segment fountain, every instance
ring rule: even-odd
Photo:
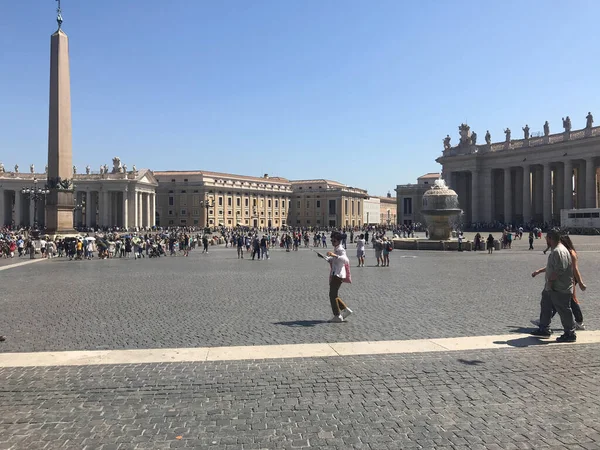
[[[443,179],[438,179],[430,189],[424,193],[422,203],[421,213],[425,219],[429,232],[429,240],[448,240],[451,236],[451,221],[461,213],[458,202],[458,197],[455,191],[447,187]]]
[[[443,179],[438,179],[431,188],[423,194],[421,213],[426,223],[428,229],[429,235],[428,239],[418,238],[414,239],[404,239],[396,238],[393,240],[395,249],[416,250],[458,250],[458,240],[451,238],[452,226],[463,211],[459,208],[458,197],[455,191],[448,187]],[[463,242],[463,249],[469,251],[472,246],[470,242]]]

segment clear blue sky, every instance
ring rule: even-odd
[[[127,166],[182,170],[199,169],[254,175],[266,173],[295,179],[327,177],[380,195],[427,172],[440,170],[435,158],[441,154],[442,140],[448,133],[458,142],[458,125],[466,120],[482,139],[488,128],[494,141],[503,139],[502,129],[510,126],[516,139],[527,122],[535,132],[549,119],[552,133],[560,130],[562,116],[571,115],[574,129],[583,128],[588,110],[594,112],[600,124],[600,61],[598,57],[600,1],[468,1],[334,0],[236,0],[208,2],[197,0],[63,0],[64,29],[70,38],[74,162],[81,170],[89,163],[94,170],[118,155]],[[49,37],[56,29],[54,0],[6,0],[2,2],[2,49],[0,55],[0,159],[8,169],[18,162],[23,171],[33,162],[40,170],[46,163],[49,66]]]

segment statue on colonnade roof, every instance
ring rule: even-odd
[[[593,124],[593,116],[590,111],[589,113],[588,111],[588,115],[586,117],[586,128],[592,128]]]
[[[443,143],[444,145],[444,150],[449,150],[451,147],[450,140],[451,142],[451,138],[448,134],[445,139],[444,137]]]
[[[570,132],[571,130],[571,120],[569,116],[565,117],[567,118],[562,118],[563,124],[563,125],[565,132]]]
[[[485,140],[487,145],[491,145],[491,135],[489,131],[489,130],[486,131]]]

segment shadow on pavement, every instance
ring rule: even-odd
[[[283,325],[293,327],[313,327],[320,324],[325,324],[329,322],[326,320],[300,320],[298,321],[290,321],[276,322],[273,324],[279,325]]]
[[[554,341],[552,340],[545,340],[532,336],[530,337],[525,337],[503,341],[494,341],[494,344],[504,344],[515,347],[521,347],[521,348],[525,347],[541,345],[547,345]]]
[[[485,362],[480,360],[473,360],[457,359],[457,361],[463,364],[467,365],[476,366],[476,365],[485,364]]]

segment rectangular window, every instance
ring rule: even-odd
[[[236,206],[239,207],[241,206],[241,200],[238,196],[238,198],[236,198]]]
[[[228,215],[232,215],[232,211],[230,209],[228,212]]]
[[[168,214],[169,216],[173,216],[174,215],[174,211],[172,210],[168,210]]]
[[[299,209],[301,206],[301,202],[299,199],[297,202],[297,208]]]
[[[232,206],[232,198],[230,197],[228,197],[228,206]]]
[[[169,195],[169,200],[168,204],[169,206],[173,206],[174,204],[174,197],[170,196]]]
[[[247,197],[245,200],[245,207],[248,207],[249,205],[249,200]]]
[[[199,214],[199,209],[194,209],[192,212],[192,213],[194,216],[198,216]]]
[[[361,204],[359,200],[357,203],[357,215],[361,216]]]
[[[278,208],[278,200],[275,200],[275,208]]]
[[[307,200],[306,204],[306,208],[310,208],[310,201]]]
[[[218,204],[219,206],[223,206],[223,199],[224,198],[220,197],[218,199]]]
[[[348,215],[348,201],[346,198],[344,206],[345,215]]]
[[[187,210],[185,209],[181,209],[180,211],[180,215],[184,216],[187,215]]]
[[[268,201],[268,206],[267,204],[268,208],[271,208],[272,203],[270,199]]]
[[[182,190],[181,193],[184,194],[186,193],[186,190]]]
[[[253,199],[253,207],[256,207],[257,205],[257,199]]]
[[[404,198],[403,200],[404,214],[409,215],[413,214],[412,213],[412,198]]]
[[[329,215],[336,215],[336,200],[329,200]]]
[[[281,202],[281,207],[284,208],[285,208],[286,202],[287,201],[283,200]]]
[[[316,207],[317,209],[321,207],[321,202],[322,201],[318,200],[316,202]]]
[[[351,215],[354,215],[355,213],[355,204],[354,200],[352,200],[351,205]]]

